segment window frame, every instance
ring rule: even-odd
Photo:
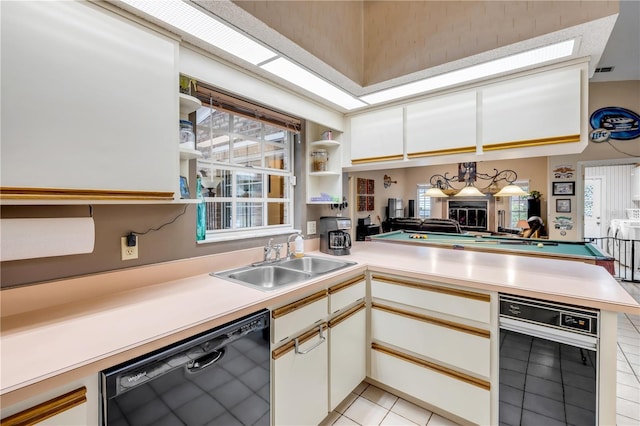
[[[417,184],[416,193],[416,216],[421,219],[431,218],[433,213],[432,209],[433,207],[431,197],[425,196],[424,193],[433,186],[429,184]],[[423,217],[420,213],[424,210],[428,210],[428,216]],[[428,207],[422,208],[423,200],[426,200],[423,202],[428,204]]]
[[[509,197],[509,206],[508,210],[509,214],[508,221],[508,227],[506,222],[505,225],[508,228],[513,229],[517,228],[517,224],[518,220],[528,220],[528,203],[525,203],[525,209],[524,211],[525,217],[521,217],[518,213],[518,218],[514,220],[514,212],[520,213],[524,212],[520,209],[514,210],[514,201],[525,201],[529,199],[529,195],[524,196],[517,196]],[[527,178],[526,180],[518,180],[512,183],[519,186],[529,194],[530,188],[530,182]]]

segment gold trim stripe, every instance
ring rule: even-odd
[[[371,346],[372,349],[386,354],[412,363],[458,380],[481,388],[490,392],[490,382],[465,374],[443,366],[397,351],[374,342]]]
[[[456,154],[476,152],[477,149],[476,146],[466,146],[468,147],[451,148],[438,150],[409,153],[407,155],[408,159],[412,159],[431,156],[443,155]]]
[[[335,285],[329,288],[328,291],[329,294],[333,294],[353,285],[357,284],[365,280],[365,276],[366,275],[362,274],[344,282]]]
[[[530,140],[514,141],[502,143],[482,145],[483,151],[490,151],[506,149],[539,146],[555,144],[580,142],[580,134],[574,134],[572,135],[535,139]]]
[[[323,297],[327,297],[327,290],[322,290],[318,292],[297,301],[292,303],[273,310],[272,313],[272,318],[276,319],[283,316],[323,298]]]
[[[276,360],[281,357],[295,348],[294,338],[287,343],[279,347],[272,351],[272,359]],[[317,335],[319,335],[319,331],[320,323],[312,329],[298,336],[298,343],[302,344],[308,341]],[[322,327],[323,333],[327,328],[327,323],[322,323]]]
[[[364,301],[359,304],[353,307],[329,321],[328,324],[329,328],[334,327],[341,323],[365,308],[366,306]]]
[[[105,190],[81,189],[47,188],[29,188],[7,187],[0,187],[0,199],[33,200],[33,199],[56,200],[173,200],[174,192],[148,191]]]
[[[352,159],[351,161],[353,165],[360,164],[364,164],[368,163],[385,161],[402,160],[405,158],[402,154],[397,154],[399,155],[394,155],[374,157],[362,158],[356,159]]]
[[[372,303],[372,308],[387,312],[434,325],[448,328],[456,331],[465,333],[484,338],[490,338],[490,332],[484,329],[473,327],[450,321],[424,315],[376,303]]]
[[[54,398],[1,420],[0,423],[1,426],[21,426],[34,425],[84,403],[87,401],[86,394],[87,390],[84,386],[60,396]]]
[[[441,293],[464,298],[486,302],[490,302],[490,295],[455,289],[446,288],[427,284],[423,284],[392,278],[384,277],[373,275],[371,279],[392,284],[400,285]]]

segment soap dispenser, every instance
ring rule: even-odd
[[[300,258],[304,256],[304,239],[302,235],[300,234],[299,233],[295,239],[295,246],[294,255],[296,258]]]

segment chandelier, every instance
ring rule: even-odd
[[[517,178],[516,172],[512,170],[505,170],[499,171],[495,168],[493,174],[480,173],[476,171],[476,162],[467,162],[463,163],[458,163],[458,173],[450,177],[448,171],[444,175],[440,174],[434,174],[429,181],[432,187],[425,192],[425,196],[434,197],[449,197],[447,193],[452,194],[457,197],[477,197],[484,196],[486,192],[491,193],[496,197],[523,196],[529,195],[523,189],[513,183]],[[487,181],[486,186],[478,186],[479,180]],[[499,182],[505,181],[507,185],[499,189]]]

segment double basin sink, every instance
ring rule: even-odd
[[[291,259],[286,259],[269,263],[265,262],[251,265],[231,270],[223,271],[211,274],[211,275],[265,291],[273,291],[284,287],[290,285],[301,283],[311,278],[314,278],[356,264],[356,262],[336,260],[320,257],[304,256],[306,257]]]

